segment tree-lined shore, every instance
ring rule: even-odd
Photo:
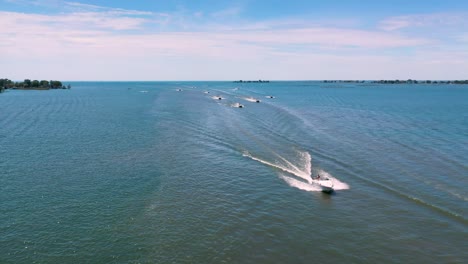
[[[53,80],[47,81],[49,80],[35,80],[25,79],[24,81],[20,82],[15,82],[9,79],[5,78],[6,79],[0,79],[0,92],[1,92],[7,89],[15,89],[34,90],[38,90],[61,89],[70,89],[71,87],[70,85],[64,86],[61,81]]]

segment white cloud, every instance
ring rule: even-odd
[[[434,14],[421,14],[401,16],[391,17],[381,21],[379,27],[382,29],[390,31],[408,28],[423,27],[461,27],[467,28],[468,24],[468,13],[436,13]]]
[[[42,55],[51,53],[55,54],[69,48],[85,53],[90,52],[89,47],[105,47],[105,50],[99,51],[95,56],[114,52],[116,56],[122,56],[122,52],[132,50],[132,54],[152,52],[156,54],[169,54],[181,56],[195,55],[211,57],[215,56],[228,58],[251,56],[264,53],[266,57],[270,51],[286,49],[291,53],[301,53],[305,50],[291,50],[290,45],[301,45],[309,50],[315,49],[317,53],[332,49],[382,49],[421,46],[432,42],[427,39],[407,37],[389,33],[348,29],[315,27],[291,29],[245,30],[184,32],[162,32],[148,31],[142,26],[153,20],[145,18],[110,15],[106,12],[102,13],[90,12],[50,15],[24,14],[8,12],[0,12],[0,34],[15,34],[15,43],[13,49],[23,46],[23,50],[33,53],[39,49]],[[134,31],[128,33],[118,32],[118,30],[140,29],[139,34]],[[34,48],[26,43],[35,42]]]
[[[98,12],[116,15],[125,15],[144,16],[151,15],[154,13],[146,11],[133,10],[117,8],[113,8],[101,6],[86,4],[75,2],[64,2],[64,3],[68,8],[74,12]]]
[[[352,79],[423,78],[456,79],[468,65],[468,55],[457,43],[441,47],[440,39],[402,34],[397,30],[418,25],[413,18],[392,18],[384,21],[379,25],[387,30],[366,30],[355,27],[325,26],[310,21],[286,19],[253,23],[221,23],[227,15],[236,16],[239,10],[223,11],[218,12],[219,20],[215,19],[216,15],[199,13],[168,14],[119,9],[69,2],[70,12],[47,15],[10,12],[0,12],[0,35],[9,37],[0,44],[3,61],[0,65],[0,71],[12,78],[19,73],[35,68],[34,73],[43,75],[36,78],[132,80],[132,79],[219,79],[255,78],[276,79],[330,79],[339,78]],[[395,55],[398,50],[415,49],[417,51]],[[459,33],[459,41],[467,41],[466,34]],[[202,21],[196,24],[191,23],[193,19]],[[50,72],[64,76],[50,76]]]
[[[34,29],[39,29],[49,31],[54,31],[66,29],[76,29],[80,30],[99,29],[122,30],[137,29],[142,27],[146,23],[150,21],[149,18],[135,17],[128,16],[107,12],[81,12],[64,14],[52,15],[29,14],[9,12],[0,12],[0,25],[8,25],[0,30],[1,33],[15,32],[19,34],[23,34]]]

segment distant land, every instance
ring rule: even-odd
[[[407,80],[324,80],[321,82],[326,83],[366,83],[387,84],[468,84],[468,80],[415,80],[409,79]],[[267,80],[237,80],[232,82],[236,83],[268,83],[271,81]]]
[[[32,90],[38,90],[61,89],[70,89],[72,85],[66,85],[68,86],[63,85],[61,81],[53,80],[48,81],[46,80],[40,80],[42,81],[26,79],[22,82],[15,82],[6,78],[4,79],[0,79],[0,92],[2,92],[7,89],[11,89]]]
[[[415,80],[410,79],[406,80],[372,80],[368,81],[360,80],[325,80],[322,82],[327,83],[367,83],[388,84],[468,84],[468,80]]]
[[[268,83],[271,81],[265,80],[236,80],[238,81],[234,81],[234,83]]]

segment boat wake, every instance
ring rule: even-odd
[[[281,170],[284,173],[279,173],[279,177],[284,180],[287,184],[291,186],[302,190],[315,192],[316,191],[322,191],[322,188],[318,185],[312,180],[312,170],[311,157],[308,152],[299,152],[300,156],[298,162],[299,164],[297,165],[278,155],[277,155],[281,162],[271,162],[252,156],[249,152],[245,151],[242,155],[251,159],[274,168]],[[316,173],[321,175],[321,177],[329,179],[333,181],[333,190],[345,190],[350,188],[349,185],[341,181],[334,177],[329,173],[321,169],[317,169]]]
[[[230,106],[236,108],[244,108],[244,105],[243,105],[239,103],[233,103],[235,104],[231,104]]]
[[[292,187],[293,187],[297,188],[301,190],[313,192],[317,192],[322,191],[322,188],[319,186],[315,184],[307,183],[296,179],[285,175],[281,173],[280,172],[279,177],[282,179],[289,185]]]
[[[260,100],[252,97],[243,97],[243,99],[250,102],[255,102],[253,103],[257,102],[260,102]]]
[[[226,99],[224,97],[220,96],[212,96],[211,98],[215,100],[219,100]]]

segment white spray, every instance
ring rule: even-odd
[[[274,154],[284,162],[288,165],[286,166],[281,165],[273,163],[253,156],[247,151],[243,153],[243,156],[248,157],[263,164],[276,168],[293,175],[308,182],[302,181],[293,177],[288,176],[282,173],[278,176],[291,186],[302,190],[309,191],[321,191],[321,189],[317,184],[313,184],[311,176],[312,171],[311,156],[308,152],[299,152],[300,155],[299,166],[294,165],[294,164],[286,159],[275,153]],[[328,178],[333,181],[335,190],[340,190],[349,189],[349,185],[337,179],[327,172],[321,169],[317,172],[324,177]]]

